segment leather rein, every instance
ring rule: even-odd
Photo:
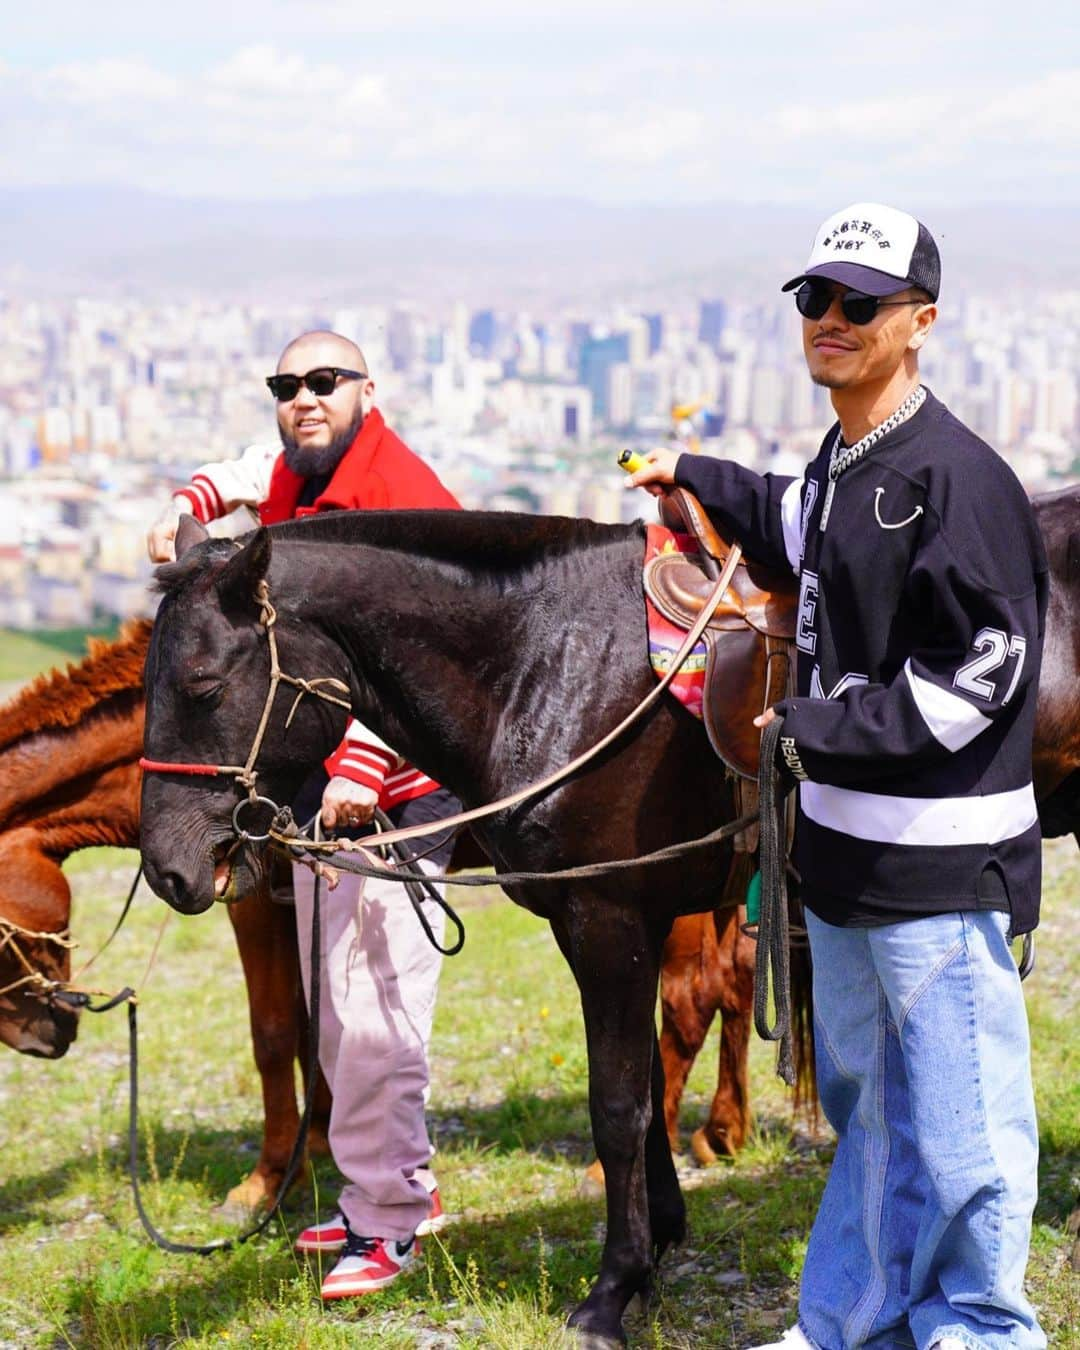
[[[319,687],[324,685],[348,693],[348,687],[332,676],[309,680],[287,674],[280,669],[274,626],[277,618],[265,578],[259,582],[255,596],[260,606],[260,623],[266,631],[271,660],[270,683],[255,736],[244,765],[204,764],[139,759],[143,771],[198,776],[230,776],[249,794],[238,802],[231,819],[236,840],[234,849],[247,842],[260,843],[270,839],[288,848],[301,844],[310,852],[337,852],[350,843],[346,840],[320,841],[303,837],[291,822],[291,812],[257,791],[256,762],[264,740],[278,686],[284,682],[298,690],[285,724],[287,729],[303,696],[307,693],[351,711],[351,702]],[[652,708],[671,683],[701,637],[730,584],[743,553],[738,543],[732,543],[714,586],[665,675],[616,727],[562,768],[492,803],[429,822],[381,833],[366,841],[371,848],[392,845],[404,840],[445,832],[509,809],[549,789],[573,775],[600,754]],[[273,811],[273,820],[264,834],[253,834],[243,830],[239,817],[245,805],[264,805]]]

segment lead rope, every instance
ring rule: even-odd
[[[777,1073],[790,1088],[796,1085],[796,1073],[793,1060],[788,898],[786,877],[785,834],[782,817],[784,797],[777,792],[778,774],[774,766],[777,743],[783,726],[783,716],[776,715],[762,732],[759,765],[761,903],[755,956],[754,1009],[755,1030],[761,1039],[778,1042]],[[775,1021],[769,1022],[769,990],[771,976]]]
[[[432,877],[420,868],[419,861],[424,854],[410,854],[400,843],[386,845],[379,851],[396,858],[400,871],[410,878],[402,881],[417,919],[430,945],[443,956],[453,956],[461,951],[465,942],[465,929],[461,919],[434,883]],[[449,946],[443,946],[437,939],[422,907],[427,899],[443,910],[447,920],[457,929],[457,939]],[[391,831],[394,825],[385,813],[376,808],[374,819],[380,830]],[[437,840],[427,852],[432,852],[450,840]],[[452,828],[447,835],[452,836],[455,832]]]
[[[203,1244],[176,1243],[161,1234],[151,1221],[143,1204],[138,1177],[138,1058],[136,1001],[132,997],[128,1004],[129,1042],[129,1154],[128,1169],[135,1207],[144,1231],[159,1248],[171,1253],[206,1255],[231,1250],[263,1232],[280,1211],[284,1199],[292,1185],[305,1154],[318,1076],[318,1062],[321,966],[321,879],[317,873],[314,879],[310,962],[311,980],[306,1092],[296,1139],[279,1188],[270,1208],[262,1218],[241,1234]]]

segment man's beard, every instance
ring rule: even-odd
[[[300,477],[306,478],[327,476],[335,470],[359,431],[364,419],[364,410],[358,406],[353,418],[347,428],[323,447],[301,447],[293,436],[279,423],[279,431],[286,463],[289,469]]]

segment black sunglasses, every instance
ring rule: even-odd
[[[302,376],[291,374],[279,374],[266,377],[266,383],[277,401],[288,402],[296,399],[302,385],[318,397],[326,397],[334,392],[339,378],[356,379],[369,379],[368,373],[335,367],[321,367],[310,370]]]
[[[847,321],[856,326],[866,325],[874,319],[880,308],[907,305],[920,305],[927,302],[917,299],[890,301],[855,290],[848,290],[839,297],[842,312]],[[836,293],[825,283],[808,280],[799,287],[795,294],[796,307],[806,319],[817,320],[823,317],[832,305]]]

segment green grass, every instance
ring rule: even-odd
[[[455,893],[470,934],[463,954],[445,964],[434,1042],[431,1120],[444,1203],[460,1220],[427,1243],[417,1271],[364,1302],[320,1306],[317,1266],[293,1254],[288,1235],[334,1204],[336,1174],[322,1161],[292,1197],[281,1229],[231,1254],[208,1258],[167,1256],[150,1246],[137,1223],[125,1175],[127,1042],[124,1012],[84,1018],[78,1040],[64,1060],[47,1064],[0,1050],[0,1347],[199,1348],[378,1347],[382,1350],[536,1350],[567,1345],[561,1324],[596,1272],[604,1224],[601,1206],[578,1195],[578,1177],[589,1156],[585,1060],[577,996],[544,924],[490,892]],[[92,973],[100,988],[139,983],[144,1200],[159,1228],[180,1241],[203,1241],[231,1230],[209,1211],[255,1163],[261,1118],[239,962],[224,912],[183,920],[142,891],[126,927]],[[748,1346],[772,1337],[793,1315],[798,1270],[829,1160],[829,1140],[793,1123],[772,1069],[772,1050],[754,1043],[752,1078],[758,1125],[740,1159],[707,1171],[682,1166],[690,1218],[689,1241],[666,1260],[656,1304],[626,1318],[633,1347],[670,1350]],[[1042,1133],[1042,1182],[1029,1283],[1054,1347],[1080,1347],[1080,1276],[1068,1271],[1065,1224],[1080,1178],[1080,907],[1080,857],[1070,842],[1048,847],[1047,914],[1036,973],[1028,984]],[[134,871],[135,855],[105,849],[76,856],[68,869],[76,895],[74,928],[88,953],[108,934]],[[683,1126],[699,1124],[711,1096],[716,1060],[715,1034],[690,1079]],[[145,981],[144,970],[163,918],[166,923],[156,964]]]
[[[24,681],[54,666],[62,669],[70,662],[79,662],[86,654],[86,644],[88,636],[116,637],[119,625],[113,624],[107,627],[88,629],[39,630],[33,633],[0,628],[0,682]]]

